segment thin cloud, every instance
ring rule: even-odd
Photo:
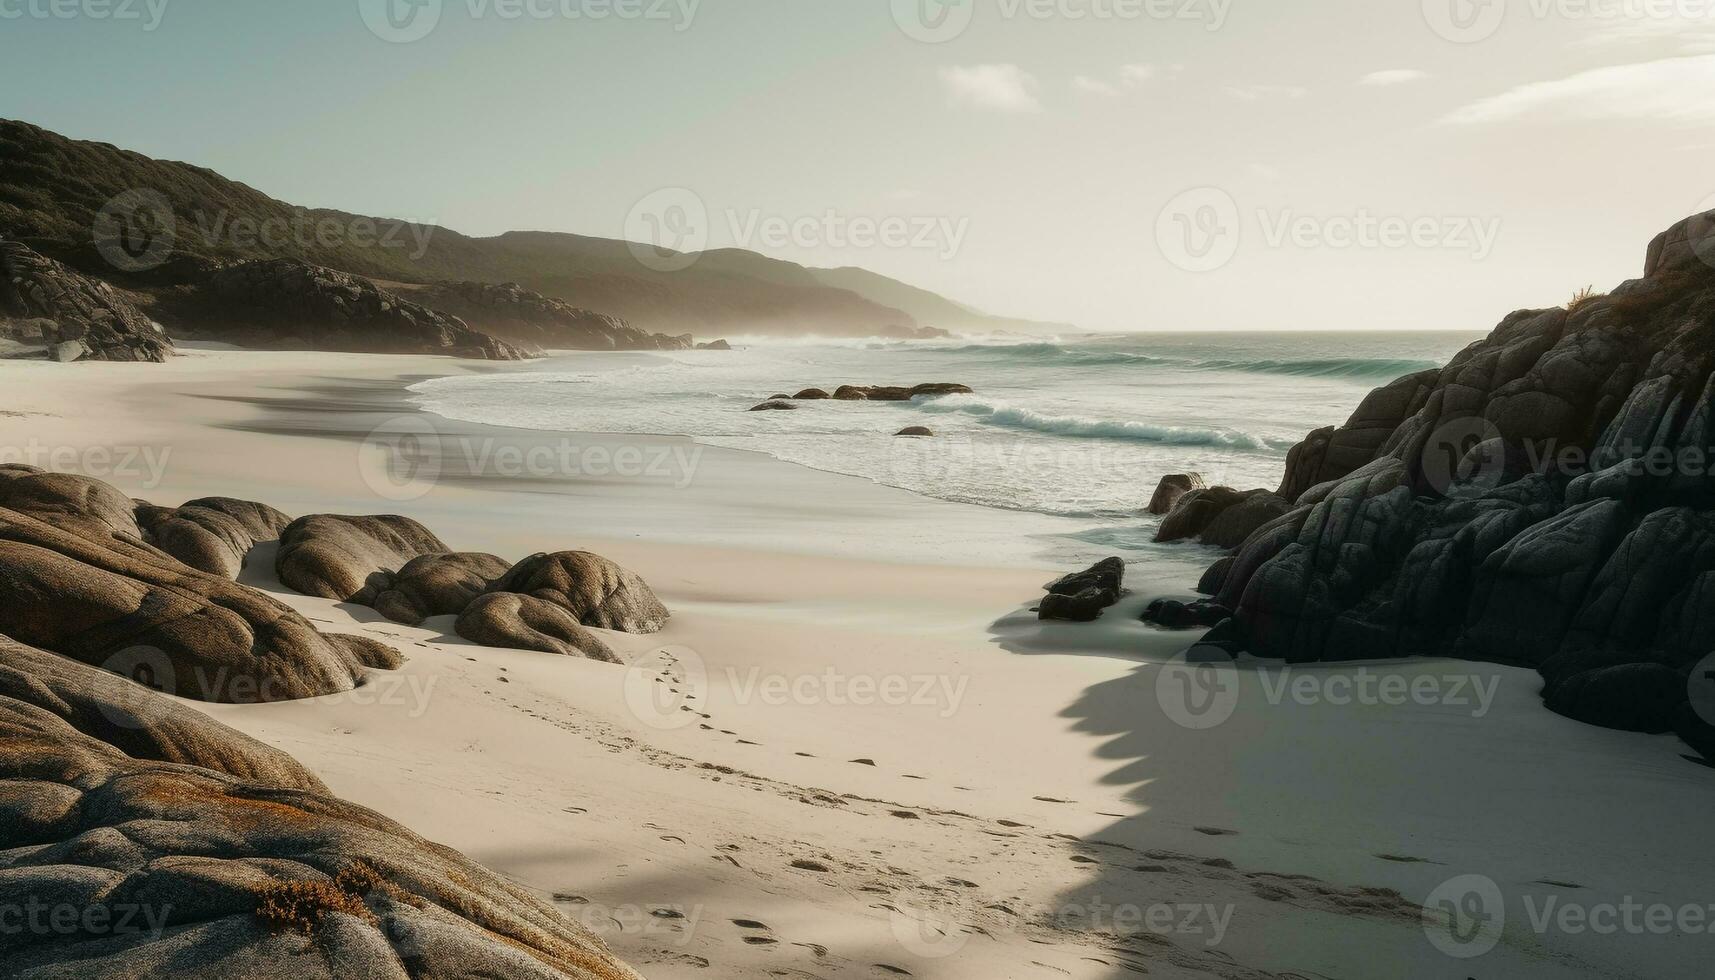
[[[1102,80],[1083,75],[1074,76],[1072,83],[1076,90],[1089,94],[1110,97],[1118,96],[1120,92],[1117,86]]]
[[[1278,99],[1302,99],[1308,95],[1308,90],[1300,86],[1265,84],[1230,85],[1226,89],[1228,96],[1241,101],[1253,102]]]
[[[1686,55],[1715,53],[1715,14],[1693,16],[1681,14],[1672,16],[1599,18],[1591,20],[1589,33],[1577,45],[1587,47],[1605,47],[1654,45],[1662,52]]]
[[[1457,109],[1440,121],[1450,125],[1477,125],[1516,120],[1579,121],[1655,121],[1681,125],[1715,124],[1715,100],[1708,94],[1715,90],[1715,54],[1605,67],[1583,72],[1560,80],[1528,84]]]
[[[1411,83],[1424,80],[1430,77],[1428,73],[1420,70],[1412,69],[1392,69],[1373,72],[1360,79],[1359,84],[1364,86],[1385,87]]]
[[[952,104],[994,111],[1024,113],[1041,111],[1042,106],[1038,96],[1041,86],[1035,77],[1014,64],[990,64],[942,68],[939,74]]]
[[[1124,90],[1140,88],[1158,76],[1158,69],[1152,65],[1140,63],[1122,65],[1117,74],[1118,82],[1114,82],[1085,75],[1076,75],[1072,81],[1074,89],[1088,94],[1106,97],[1115,97],[1121,94]]]

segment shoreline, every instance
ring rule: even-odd
[[[335,631],[371,634],[398,646],[412,661],[365,693],[287,704],[195,707],[295,755],[342,794],[553,896],[573,917],[607,914],[616,951],[652,976],[673,977],[789,969],[821,976],[879,976],[878,964],[933,977],[991,977],[1033,960],[1049,975],[1116,977],[1128,956],[1164,975],[1201,975],[1216,965],[1197,935],[1174,933],[1167,948],[1112,941],[1096,928],[1009,924],[991,905],[1047,910],[1169,898],[1235,909],[1218,951],[1256,969],[1348,973],[1380,960],[1401,976],[1444,976],[1449,965],[1398,908],[1366,918],[1301,888],[1285,899],[1259,899],[1253,874],[1316,875],[1337,888],[1393,887],[1415,906],[1442,880],[1479,865],[1516,893],[1548,880],[1575,881],[1580,902],[1642,892],[1690,903],[1701,886],[1671,843],[1695,839],[1715,795],[1688,774],[1667,740],[1589,728],[1548,713],[1528,671],[1447,661],[1389,663],[1392,674],[1493,678],[1498,698],[1479,720],[1441,707],[1271,704],[1274,667],[1241,677],[1245,711],[1207,733],[1180,728],[1155,709],[1159,668],[1190,641],[1137,624],[1135,612],[1164,585],[1134,568],[1133,595],[1096,627],[1039,625],[1024,610],[1068,563],[1041,562],[992,514],[717,446],[690,493],[617,481],[442,479],[416,500],[379,500],[354,449],[397,380],[454,363],[408,356],[339,357],[191,351],[176,365],[0,366],[26,415],[0,417],[0,443],[32,439],[72,449],[125,445],[172,449],[160,479],[114,483],[158,504],[218,493],[266,501],[292,514],[397,511],[420,519],[452,544],[510,555],[585,545],[643,574],[677,615],[659,638],[612,637],[624,657],[693,653],[709,677],[704,723],[660,729],[628,707],[624,668],[470,645],[435,620],[418,630],[280,589],[262,549],[242,578]],[[1657,975],[1693,962],[1658,943],[1524,932],[1481,963],[1512,977]],[[922,703],[839,703],[826,685],[777,704],[760,699],[763,680],[826,677],[949,679]],[[877,902],[988,930],[957,943],[900,939],[898,915]],[[983,533],[967,566],[890,560]],[[794,550],[810,525],[843,530],[830,554]],[[684,935],[651,908],[703,909]],[[1640,852],[1631,830],[1642,812],[1661,845]],[[1291,675],[1350,678],[1365,665],[1333,665]],[[1481,815],[1461,805],[1474,792],[1493,796]],[[1362,963],[1341,950],[1370,947]]]

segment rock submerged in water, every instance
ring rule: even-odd
[[[818,388],[810,388],[799,392],[793,397],[796,400],[826,400],[832,397],[828,392]]]
[[[1231,618],[1233,611],[1215,602],[1205,600],[1188,603],[1167,599],[1153,601],[1142,615],[1142,620],[1172,630],[1184,630],[1198,628],[1212,628]]]
[[[1122,591],[1126,567],[1124,560],[1118,557],[1110,557],[1099,562],[1087,570],[1071,574],[1048,584],[1044,588],[1050,594],[1073,595],[1091,588],[1103,589],[1117,594]]]
[[[1292,508],[1285,500],[1266,490],[1240,491],[1222,486],[1188,491],[1178,497],[1173,508],[1164,519],[1154,540],[1164,543],[1196,539],[1214,547],[1235,548],[1262,526],[1283,515]]]
[[[1645,276],[1568,309],[1520,311],[1439,370],[1409,376],[1371,393],[1344,426],[1318,430],[1292,451],[1279,497],[1292,509],[1252,531],[1225,567],[1207,577],[1249,652],[1294,663],[1413,656],[1456,656],[1531,666],[1543,676],[1546,705],[1577,720],[1635,731],[1674,732],[1706,754],[1715,748],[1715,687],[1698,672],[1715,645],[1715,470],[1686,461],[1715,458],[1715,355],[1710,354],[1715,267],[1697,255],[1682,224],[1652,242]]]
[[[1182,497],[1192,491],[1206,489],[1206,485],[1200,474],[1189,473],[1168,475],[1161,479],[1146,511],[1153,516],[1165,516],[1171,512]]]
[[[1106,609],[1117,603],[1123,591],[1123,583],[1126,567],[1122,558],[1115,557],[1104,560],[1084,571],[1068,575],[1044,586],[1048,594],[1038,608],[1039,619],[1079,622],[1089,622],[1098,619]]]
[[[1073,594],[1051,593],[1045,597],[1038,609],[1039,619],[1045,621],[1092,622],[1100,618],[1106,609],[1116,604],[1119,598],[1118,594],[1110,589],[1092,587]]]
[[[777,399],[771,399],[755,406],[748,411],[753,412],[776,411],[788,411],[797,410],[797,406],[788,401]]]
[[[922,426],[912,426],[901,430],[895,435],[899,437],[934,437],[934,432],[930,428]]]

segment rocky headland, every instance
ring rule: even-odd
[[[1649,733],[1677,733],[1706,756],[1715,757],[1715,707],[1709,698],[1715,637],[1715,247],[1715,212],[1686,219],[1651,242],[1642,277],[1561,308],[1517,311],[1441,369],[1408,376],[1371,393],[1345,425],[1318,430],[1292,451],[1278,491],[1195,490],[1183,478],[1162,492],[1179,497],[1162,525],[1234,550],[1205,576],[1202,588],[1214,598],[1202,610],[1231,615],[1204,639],[1202,653],[1249,654],[1296,663],[1444,655],[1527,666],[1542,674],[1544,702],[1556,712],[1597,725]],[[1243,536],[1208,532],[1237,508],[1251,508],[1238,528],[1262,518]]]

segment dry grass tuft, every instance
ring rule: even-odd
[[[1606,294],[1597,292],[1591,284],[1576,292],[1566,306],[1567,312],[1575,312],[1582,307],[1602,297]]]
[[[256,916],[276,931],[292,930],[312,936],[323,924],[328,913],[343,913],[375,925],[377,920],[364,901],[374,893],[419,908],[423,907],[422,900],[391,883],[370,862],[359,859],[339,870],[332,881],[276,881],[260,889],[257,894]]]

